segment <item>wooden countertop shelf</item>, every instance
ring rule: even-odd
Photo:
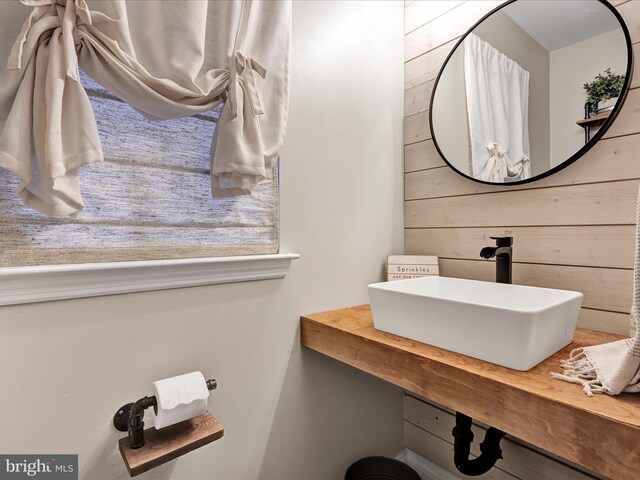
[[[205,414],[178,423],[158,430],[153,427],[144,430],[145,445],[137,449],[131,449],[129,445],[129,436],[119,439],[119,449],[131,478],[174,459],[191,451],[221,438],[224,434],[224,427],[207,411]]]
[[[567,358],[573,348],[619,340],[620,336],[585,330],[577,328],[572,344],[527,372],[519,372],[377,330],[373,326],[370,307],[365,305],[345,309],[301,316],[301,344],[348,364],[442,405],[464,413],[479,421],[495,427],[534,445],[612,479],[625,480],[640,478],[640,395],[625,394],[615,397],[602,394],[587,398],[580,386],[552,379],[549,372],[560,372],[559,360]]]

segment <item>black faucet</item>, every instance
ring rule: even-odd
[[[496,282],[511,284],[512,282],[512,253],[513,237],[490,237],[491,239],[496,240],[496,247],[483,247],[480,253],[480,256],[486,259],[496,257]]]

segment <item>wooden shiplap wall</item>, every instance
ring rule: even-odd
[[[579,325],[586,328],[629,335],[635,234],[635,208],[640,178],[640,74],[637,60],[631,90],[620,114],[603,139],[582,158],[561,172],[540,181],[521,186],[491,186],[473,182],[454,173],[439,157],[431,139],[428,122],[428,108],[434,81],[446,57],[462,34],[480,18],[503,2],[499,1],[449,1],[419,0],[405,3],[405,116],[404,121],[405,169],[405,253],[439,255],[441,275],[493,281],[495,273],[495,263],[478,258],[480,249],[493,243],[488,236],[509,235],[514,237],[514,283],[581,291],[585,295]],[[612,2],[624,18],[630,30],[636,59],[640,52],[640,1]]]
[[[65,217],[47,217],[24,206],[14,192],[19,180],[0,168],[0,265],[20,265],[184,258],[225,255],[276,253],[278,249],[278,184],[276,171],[271,179],[258,184],[252,196],[212,198],[211,190],[209,150],[220,109],[187,118],[157,122],[146,119],[84,74],[81,79],[93,106],[105,158],[104,162],[85,166],[80,169],[80,179],[85,208],[81,212]]]

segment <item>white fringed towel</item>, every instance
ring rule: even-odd
[[[640,331],[639,327],[640,299],[640,191],[639,193],[637,207],[636,244],[634,270],[633,304],[631,311],[631,318],[635,324],[635,337],[605,344],[575,349],[571,353],[569,359],[560,363],[564,370],[563,374],[551,373],[554,378],[582,385],[584,391],[589,397],[596,393],[604,393],[615,395],[622,393],[640,393]]]

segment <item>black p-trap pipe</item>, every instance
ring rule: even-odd
[[[470,451],[470,447],[474,437],[473,433],[471,429],[472,423],[472,418],[456,411],[456,425],[453,430],[454,442],[454,462],[458,470],[462,473],[469,476],[479,476],[489,471],[495,464],[497,460],[502,458],[502,451],[499,445],[501,440],[506,434],[502,431],[492,427],[488,429],[485,435],[484,440],[480,445],[481,455],[474,459],[469,459]]]

